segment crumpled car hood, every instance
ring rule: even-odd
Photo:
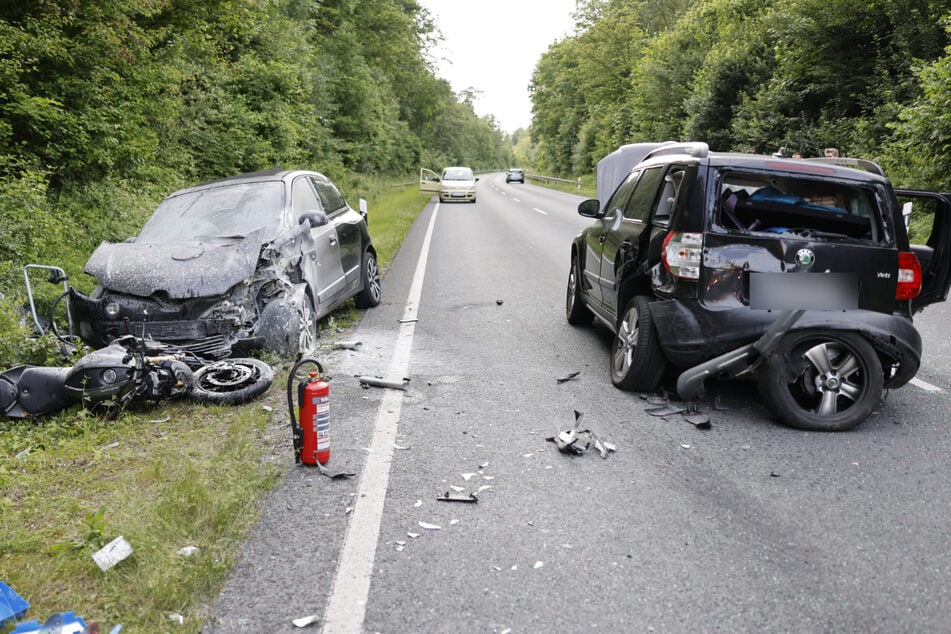
[[[263,242],[264,231],[257,231],[234,243],[222,246],[199,242],[164,243],[159,244],[102,242],[87,262],[84,271],[97,279],[102,287],[118,292],[145,297],[164,290],[170,297],[181,299],[214,296],[226,293],[232,286],[253,276]]]

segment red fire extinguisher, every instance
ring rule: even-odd
[[[309,465],[324,464],[330,460],[330,444],[329,429],[330,415],[329,384],[322,379],[323,368],[316,359],[306,358],[296,363],[290,371],[287,387],[287,394],[295,455],[295,462]],[[299,368],[308,363],[316,365],[318,372],[309,372],[309,378],[297,384],[297,407],[295,407],[293,397],[293,381]],[[295,408],[298,414],[295,420]]]

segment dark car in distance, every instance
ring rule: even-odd
[[[852,428],[868,416],[881,397],[882,387],[899,387],[912,379],[920,366],[922,343],[911,317],[927,305],[946,300],[951,274],[951,194],[894,190],[885,175],[852,168],[849,158],[826,162],[713,152],[702,142],[649,147],[645,158],[627,158],[634,166],[599,165],[599,172],[621,174],[607,201],[587,200],[579,204],[579,213],[595,221],[572,242],[566,302],[568,322],[588,325],[594,317],[614,332],[609,372],[616,387],[651,392],[671,373],[679,374],[678,391],[685,377],[734,376],[737,350],[750,359],[757,351],[767,353],[742,371],[757,379],[764,404],[785,424],[803,429],[836,430]],[[899,196],[931,219],[932,233],[924,244],[910,244]],[[780,318],[786,318],[768,347],[761,339]]]
[[[298,170],[276,170],[234,176],[177,191],[163,200],[137,236],[120,243],[101,243],[83,269],[99,283],[89,296],[71,290],[70,305],[82,339],[98,348],[127,333],[172,344],[207,358],[231,357],[232,350],[262,348],[289,356],[312,349],[316,336],[316,321],[353,297],[359,307],[375,307],[381,300],[381,285],[376,252],[368,231],[365,204],[361,199],[361,211],[352,210],[334,183],[317,172]]]

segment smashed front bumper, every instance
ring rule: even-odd
[[[151,299],[114,294],[99,298],[90,297],[70,288],[69,300],[73,318],[78,327],[80,337],[87,343],[97,348],[104,347],[118,337],[129,334],[173,345],[208,359],[219,359],[231,356],[233,347],[252,347],[252,342],[241,337],[234,319],[206,316],[207,311],[217,300],[196,300],[160,303]]]

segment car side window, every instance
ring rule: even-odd
[[[608,219],[617,217],[625,207],[640,175],[640,171],[633,171],[628,176],[616,190],[609,200],[605,208],[604,218]]]
[[[624,218],[644,222],[648,220],[657,194],[658,188],[663,180],[664,167],[656,167],[644,170],[638,183],[624,210]]]
[[[294,219],[296,220],[302,214],[309,211],[319,210],[323,210],[322,206],[312,185],[309,178],[301,177],[295,180],[292,186],[291,206]]]
[[[342,209],[346,206],[346,202],[335,186],[328,181],[315,178],[313,182],[324,209],[326,210],[329,215]]]

